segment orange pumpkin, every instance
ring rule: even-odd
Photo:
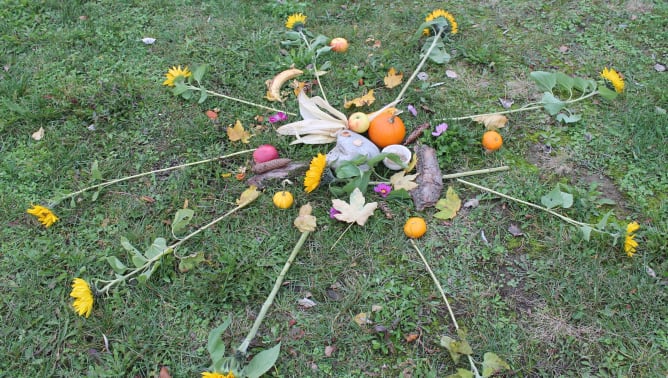
[[[501,148],[503,143],[503,139],[501,135],[497,131],[493,130],[490,130],[483,133],[482,144],[484,148],[487,152],[495,151]]]
[[[423,236],[427,231],[427,227],[426,223],[424,219],[420,217],[410,217],[406,222],[403,229],[406,236],[410,238],[419,238]]]
[[[392,108],[389,108],[376,116],[370,123],[368,131],[368,138],[381,149],[389,145],[400,144],[403,140],[406,134],[406,129],[403,122],[395,113],[396,109]]]

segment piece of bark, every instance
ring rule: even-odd
[[[279,158],[260,163],[256,163],[252,168],[253,173],[258,174],[262,174],[270,171],[275,169],[283,167],[289,164],[292,160],[288,158]]]
[[[414,130],[410,133],[403,143],[404,146],[406,146],[413,143],[414,142],[423,134],[426,129],[430,128],[430,124],[429,123],[425,123],[421,125],[420,125]]]
[[[441,172],[436,155],[436,150],[430,147],[422,145],[415,146],[415,152],[417,156],[417,174],[416,182],[419,186],[410,192],[414,202],[417,211],[421,211],[428,207],[434,206],[441,196],[443,185],[443,181]]]
[[[291,162],[285,166],[267,172],[262,174],[259,174],[249,178],[247,181],[247,185],[253,185],[262,190],[265,186],[266,181],[274,179],[282,179],[286,178],[291,175],[295,175],[300,172],[305,171],[304,167],[307,167],[307,164],[302,162]]]

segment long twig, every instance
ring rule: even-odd
[[[420,257],[437,288],[442,296],[447,308],[455,329],[459,331],[459,326],[453,311],[451,307],[443,289],[438,279],[434,273],[426,259],[422,253],[413,239],[409,239],[412,245]],[[477,378],[480,375],[474,362],[472,357],[467,354],[472,370]]]
[[[207,94],[223,98],[229,100],[260,108],[276,112],[282,112],[289,115],[296,116],[297,114],[274,108],[255,103],[245,100],[229,96],[216,92],[209,90],[204,90]],[[195,86],[189,85],[186,88],[194,90],[201,90],[203,89]]]
[[[256,336],[258,330],[268,311],[274,300],[277,293],[281,286],[286,274],[297,255],[301,249],[310,232],[308,231],[303,231],[297,243],[276,280],[273,288],[263,305],[251,329],[246,337],[236,351],[241,355],[245,355],[252,339]]]
[[[426,61],[440,39],[440,38],[444,30],[443,27],[439,32],[434,38],[431,45],[414,71],[400,92],[395,100],[397,103],[402,100],[403,96],[410,85],[415,78],[422,67]]]
[[[66,195],[58,200],[57,203],[68,198],[74,197],[86,191],[98,188],[102,188],[110,185],[156,173],[160,173],[196,165],[224,159],[238,155],[255,151],[255,149],[250,149],[212,158],[166,168],[155,170],[125,177],[109,181],[94,185]]]

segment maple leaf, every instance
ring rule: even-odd
[[[387,88],[391,89],[401,84],[403,77],[403,73],[398,73],[398,75],[393,67],[389,69],[387,74],[384,78],[384,82]]]
[[[298,228],[300,232],[315,231],[316,227],[316,216],[311,215],[312,211],[312,207],[309,202],[300,208],[298,217],[294,221],[294,226]]]
[[[227,133],[229,140],[233,142],[240,141],[245,144],[248,144],[252,134],[245,130],[243,126],[239,120],[237,120],[234,126],[229,126],[227,129]]]
[[[461,207],[461,200],[457,194],[454,190],[452,186],[449,186],[446,195],[446,199],[441,199],[436,203],[435,207],[440,211],[433,216],[439,219],[450,219],[454,218]]]
[[[259,197],[261,193],[258,191],[256,186],[252,185],[249,188],[244,191],[236,201],[236,204],[241,207],[243,207],[249,204]]]
[[[505,127],[508,120],[504,115],[496,114],[492,114],[490,115],[479,116],[473,118],[473,121],[484,124],[487,129],[497,129]]]
[[[404,171],[399,171],[390,177],[390,182],[395,190],[404,189],[408,191],[412,190],[418,187],[418,185],[415,181],[417,174],[411,175],[406,176]]]
[[[334,215],[336,219],[349,223],[356,223],[362,226],[364,225],[370,216],[372,216],[379,203],[375,202],[365,204],[365,199],[359,188],[355,188],[350,197],[350,203],[346,203],[345,201],[338,199],[332,199],[332,207],[341,213]]]
[[[371,105],[375,100],[374,92],[373,89],[369,90],[366,94],[362,96],[349,101],[346,101],[343,107],[347,109],[354,105],[357,107],[363,107],[361,106]]]

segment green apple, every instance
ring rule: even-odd
[[[360,134],[365,132],[368,130],[370,122],[368,117],[365,113],[361,112],[358,112],[351,114],[348,120],[348,127],[350,130]]]

